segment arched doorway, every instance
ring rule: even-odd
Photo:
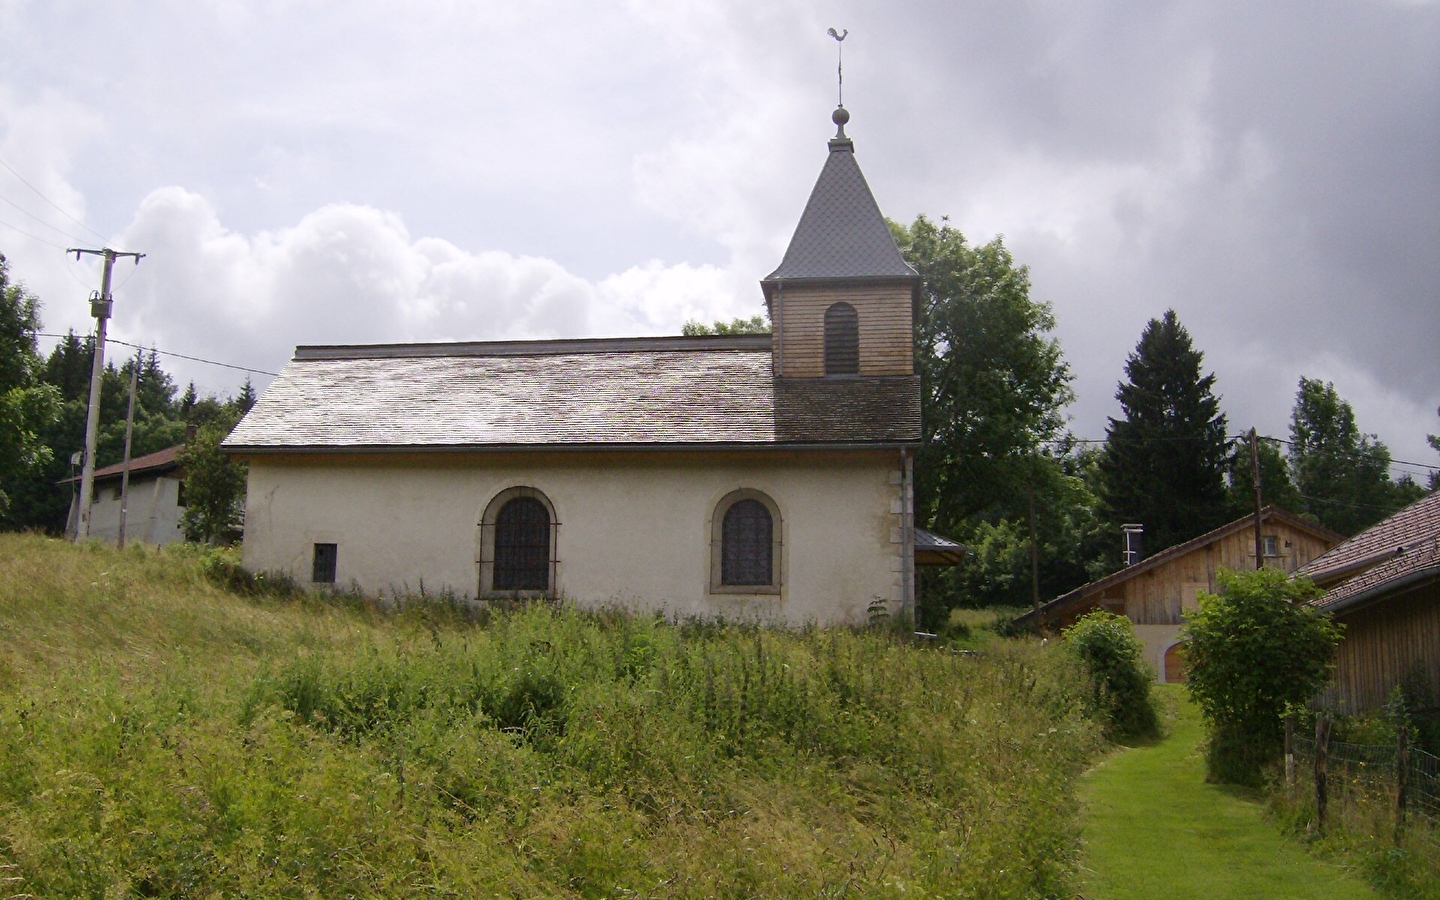
[[[1182,683],[1186,680],[1185,673],[1185,644],[1181,642],[1168,647],[1164,655],[1164,683]]]

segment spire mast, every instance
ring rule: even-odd
[[[839,32],[831,26],[826,33],[837,41],[837,107],[843,107],[843,41],[848,35],[848,29],[843,29]]]

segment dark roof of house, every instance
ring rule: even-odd
[[[1042,605],[1040,611],[1042,618],[1058,613],[1070,604],[1114,586],[1209,544],[1252,526],[1254,516],[1245,516],[1182,543],[1175,545],[1102,578],[1085,584]],[[1344,540],[1343,536],[1281,508],[1272,505],[1263,507],[1261,514],[1262,522],[1278,520],[1322,539],[1337,542]],[[1017,623],[1033,618],[1035,611],[1031,610],[1016,619]]]
[[[777,380],[773,374],[769,335],[301,347],[222,446],[242,453],[380,450],[699,448],[810,446],[889,446],[917,443],[921,438],[919,382],[915,376]]]
[[[184,448],[185,444],[178,444],[159,451],[131,459],[129,469],[132,477],[141,474],[157,475],[163,472],[177,468],[179,464],[178,457]],[[123,462],[97,469],[94,473],[94,478],[98,480],[121,477],[124,470]],[[82,476],[76,475],[57,482],[63,484],[80,481]]]
[[[1379,523],[1336,546],[1297,571],[1320,584],[1338,584],[1312,603],[1322,611],[1337,612],[1357,607],[1416,581],[1440,577],[1440,492],[1433,492]]]
[[[765,278],[766,282],[796,279],[874,278],[918,279],[918,274],[902,257],[854,156],[853,143],[848,139],[841,137],[829,141],[829,154],[810,196],[780,266]]]
[[[919,565],[957,565],[962,562],[967,550],[966,546],[947,538],[916,527],[914,536],[915,562]]]

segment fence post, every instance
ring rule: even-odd
[[[1408,749],[1408,728],[1402,723],[1397,729],[1396,782],[1397,781],[1395,839],[1397,844],[1402,840],[1405,827],[1409,772]]]
[[[1316,720],[1314,779],[1317,817],[1317,830],[1323,833],[1326,819],[1328,794],[1327,795],[1328,745],[1331,723],[1329,718],[1322,713]]]
[[[1295,765],[1294,750],[1294,734],[1295,718],[1293,714],[1284,717],[1284,782],[1288,797],[1294,786]]]

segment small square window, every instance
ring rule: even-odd
[[[334,543],[314,543],[312,574],[312,582],[319,584],[333,584],[336,579],[338,552],[338,545]]]
[[[1265,557],[1280,557],[1280,553],[1278,536],[1274,535],[1264,535],[1262,538],[1262,552]]]

